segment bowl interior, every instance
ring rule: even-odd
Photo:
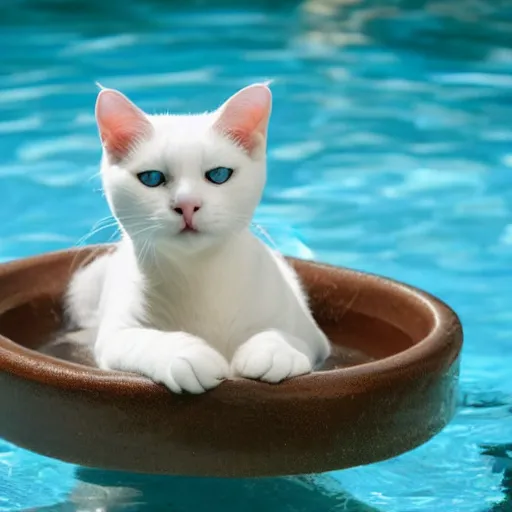
[[[419,342],[427,336],[434,324],[434,314],[428,314],[425,301],[419,296],[400,284],[342,269],[337,269],[299,260],[289,259],[299,273],[310,297],[310,304],[316,319],[333,344],[333,354],[322,370],[351,366],[392,356]],[[0,274],[0,334],[27,348],[38,350],[62,332],[63,324],[62,298],[71,274],[79,265],[84,264],[106,248],[92,248],[38,259],[38,265],[18,266]],[[51,355],[83,364],[93,364],[89,354],[73,349],[73,344],[65,341],[45,352]]]

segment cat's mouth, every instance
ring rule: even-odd
[[[195,228],[187,224],[187,225],[184,226],[180,232],[180,234],[189,233],[198,233],[198,230]]]

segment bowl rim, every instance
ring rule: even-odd
[[[337,266],[289,257],[288,260],[330,271],[339,272],[369,281],[374,286],[387,289],[391,286],[400,294],[414,297],[431,318],[433,327],[425,338],[404,350],[384,358],[350,367],[316,372],[285,381],[277,385],[242,379],[227,380],[208,392],[212,397],[223,399],[248,395],[255,399],[289,399],[293,395],[295,400],[308,399],[318,387],[322,387],[322,399],[334,399],[350,393],[360,394],[371,388],[387,386],[396,379],[416,374],[420,369],[437,373],[452,365],[458,357],[463,339],[462,326],[456,313],[444,302],[424,291],[390,278]],[[0,334],[0,372],[5,372],[17,377],[30,380],[39,385],[58,389],[99,393],[108,398],[124,396],[152,398],[170,395],[164,386],[153,382],[146,377],[85,366],[40,353],[23,346]],[[0,265],[0,279],[9,273],[22,271],[29,267],[66,258],[73,254],[93,249],[98,246],[90,246],[62,250],[11,261]],[[99,246],[107,248],[109,244]]]

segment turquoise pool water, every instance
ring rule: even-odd
[[[0,511],[67,510],[193,511],[214,510],[437,512],[512,512],[512,3],[498,0],[417,1],[337,0],[276,1],[253,0],[242,7],[231,1],[180,2],[149,0],[75,3],[64,0],[6,0],[0,22],[0,257],[3,261],[83,243],[106,241],[113,233],[103,230],[84,241],[94,224],[108,214],[96,174],[100,152],[94,124],[95,81],[121,89],[149,111],[193,112],[213,108],[236,89],[253,81],[272,78],[275,101],[269,148],[270,179],[257,219],[284,252],[392,276],[426,289],[451,304],[462,318],[466,332],[458,416],[440,435],[416,450],[386,462],[310,478],[239,481],[147,478],[91,471],[35,455],[0,440]]]

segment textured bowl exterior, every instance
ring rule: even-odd
[[[376,276],[299,260],[290,260],[304,281],[316,319],[334,344],[361,349],[375,358],[372,362],[314,373],[275,385],[245,380],[226,381],[213,391],[199,396],[177,396],[144,378],[135,375],[104,371],[55,358],[33,351],[62,325],[61,298],[73,270],[110,247],[103,246],[53,253],[0,265],[0,436],[32,451],[89,467],[158,474],[229,477],[268,476],[315,473],[361,465],[396,456],[427,441],[449,422],[455,410],[462,328],[456,314],[439,300],[417,289]]]

